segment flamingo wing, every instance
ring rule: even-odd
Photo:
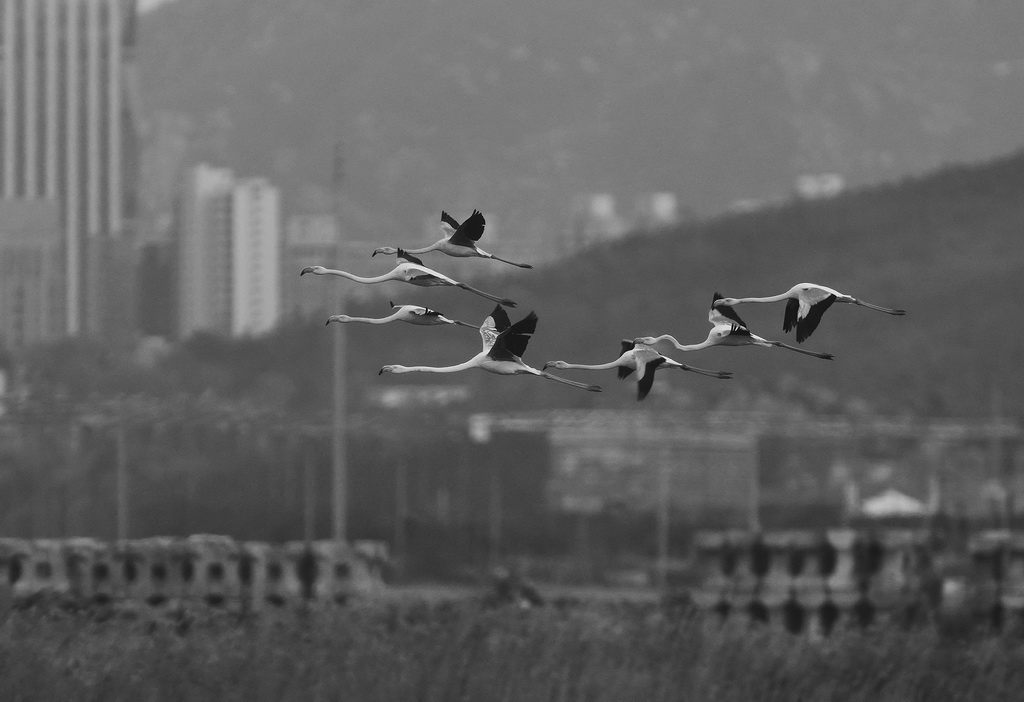
[[[804,310],[804,301],[801,299],[799,313],[795,315],[795,323],[788,326],[784,323],[784,331],[788,331],[795,325],[797,342],[801,343],[811,335],[819,324],[823,315],[827,310],[837,299],[836,295],[829,294],[818,301],[812,303]],[[787,302],[786,321],[790,320],[790,312],[793,300]]]
[[[665,357],[659,355],[639,367],[638,376],[638,391],[637,400],[642,400],[648,395],[653,385],[654,378],[656,369],[666,361]]]
[[[441,216],[441,221],[451,227],[453,231],[459,229],[460,223],[449,215],[446,211],[442,211]]]
[[[728,335],[731,336],[749,337],[753,337],[752,333],[744,326],[733,324],[730,329]]]
[[[409,253],[402,248],[398,248],[397,253],[397,257],[418,265],[423,265],[423,261],[417,257]]]
[[[511,323],[507,314],[501,305],[497,305],[490,315],[485,319],[479,330],[482,340],[484,352],[490,350],[494,345],[501,332],[510,327]]]
[[[460,246],[475,247],[475,242],[479,240],[484,232],[485,224],[485,219],[482,213],[478,210],[474,210],[473,214],[464,221],[448,239],[448,243]]]
[[[629,352],[635,350],[636,344],[630,340],[622,339],[620,345],[620,356]],[[617,376],[619,380],[624,379],[633,373],[635,369],[628,366],[621,365],[617,367]]]
[[[740,326],[746,327],[745,323],[739,316],[733,307],[728,305],[716,306],[717,301],[724,298],[720,293],[715,292],[713,298],[713,302],[708,315],[709,322],[714,326],[722,324],[736,324]]]
[[[524,354],[530,339],[535,331],[538,320],[536,313],[531,311],[527,316],[500,332],[494,344],[489,351],[489,356],[494,360],[514,360]]]
[[[431,318],[437,318],[442,316],[440,312],[424,307],[414,306],[410,306],[412,314],[418,317]]]

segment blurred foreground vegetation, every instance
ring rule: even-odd
[[[473,700],[719,700],[986,700],[1018,699],[1024,684],[1024,644],[1018,633],[998,637],[949,626],[907,630],[895,628],[838,631],[827,640],[738,624],[722,627],[716,619],[693,617],[652,603],[568,601],[533,610],[482,608],[478,601],[362,603],[340,610],[283,613],[262,619],[218,612],[153,620],[116,614],[105,619],[83,614],[9,612],[0,625],[0,685],[5,700]]]

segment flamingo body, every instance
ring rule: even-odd
[[[601,370],[616,368],[619,379],[624,379],[637,372],[637,401],[644,400],[652,388],[655,372],[660,367],[693,372],[721,379],[730,379],[732,374],[724,371],[710,371],[682,364],[661,354],[650,346],[623,339],[621,343],[621,355],[615,360],[607,363],[594,365],[568,363],[564,361],[548,361],[543,368],[554,367],[560,369]]]
[[[476,368],[499,375],[534,375],[586,390],[600,392],[602,387],[572,381],[529,366],[521,358],[536,328],[538,320],[536,313],[531,311],[528,315],[514,324],[510,322],[507,314],[499,304],[479,329],[482,342],[482,350],[467,361],[457,365],[440,367],[428,366],[404,366],[395,364],[385,365],[379,370],[379,374],[416,372],[451,373]]]
[[[425,247],[417,249],[405,249],[406,253],[419,254],[435,251],[454,257],[476,257],[496,260],[522,268],[533,268],[532,264],[518,263],[498,257],[479,248],[476,243],[482,236],[485,226],[485,218],[480,211],[474,210],[473,214],[460,224],[443,210],[441,216],[441,229],[447,236]],[[397,254],[401,249],[385,246],[376,248],[371,256],[379,254],[392,255]]]
[[[474,325],[448,318],[439,312],[425,307],[414,305],[395,305],[392,301],[391,306],[393,310],[392,314],[382,318],[375,318],[357,317],[346,315],[333,315],[328,318],[327,324],[333,322],[346,323],[355,322],[373,324],[385,324],[396,321],[422,326],[455,325],[478,328]]]
[[[721,308],[730,308],[735,305],[745,303],[767,303],[787,300],[783,323],[783,331],[788,332],[795,329],[797,342],[801,343],[808,338],[818,326],[824,313],[836,302],[853,304],[896,316],[905,316],[905,310],[882,307],[859,299],[825,286],[811,283],[800,283],[784,293],[767,297],[721,298],[716,304]]]
[[[501,298],[487,293],[455,280],[423,265],[419,259],[399,248],[398,255],[404,260],[391,271],[380,276],[368,277],[358,276],[344,271],[317,266],[307,266],[301,270],[300,275],[310,274],[319,275],[333,275],[346,278],[364,284],[373,284],[391,281],[398,281],[422,287],[450,286],[463,289],[509,307],[516,307],[517,303],[507,298]]]
[[[672,336],[665,334],[655,337],[637,337],[634,341],[638,344],[652,346],[661,342],[669,342],[680,351],[693,351],[714,346],[741,346],[752,345],[769,348],[774,347],[782,348],[826,360],[832,360],[835,356],[830,353],[821,353],[795,347],[779,341],[769,340],[752,333],[732,307],[720,305],[719,301],[723,299],[719,293],[715,293],[708,317],[712,327],[706,340],[697,344],[683,345]]]

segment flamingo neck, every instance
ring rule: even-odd
[[[451,373],[463,371],[478,366],[474,359],[457,365],[441,367],[423,366],[394,366],[391,372],[396,373],[423,372],[432,373]]]
[[[690,351],[699,350],[714,345],[710,338],[698,344],[682,344],[671,335],[666,334],[656,337],[655,338],[655,342],[667,341],[681,351]]]
[[[737,303],[771,303],[786,300],[792,296],[787,292],[778,295],[763,297],[751,297],[737,298]]]
[[[431,252],[437,250],[447,240],[442,239],[428,246],[416,249],[402,248],[407,253],[415,255]]]
[[[359,322],[371,324],[386,324],[399,318],[401,313],[397,312],[382,318],[353,317],[349,317],[349,321],[354,322]]]
[[[383,282],[394,279],[394,271],[380,276],[368,277],[358,276],[344,271],[332,269],[326,269],[323,274],[328,275],[334,275],[365,284],[371,284]]]
[[[611,369],[616,367],[622,365],[621,358],[614,361],[602,364],[581,364],[565,363],[564,368],[567,369],[594,370],[602,370]]]

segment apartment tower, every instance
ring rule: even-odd
[[[236,178],[230,169],[199,164],[186,171],[179,194],[177,236],[179,337],[186,338],[198,331],[209,331],[236,336],[260,335],[273,329],[280,317],[281,279],[280,192],[263,178]]]

